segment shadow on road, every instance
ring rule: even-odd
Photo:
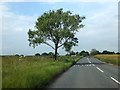
[[[97,65],[101,65],[105,63],[98,63],[92,62],[94,63],[77,63],[74,65],[88,65],[92,64]]]

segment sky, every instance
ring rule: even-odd
[[[52,48],[48,46],[43,44],[38,46],[35,48],[33,48],[29,46],[28,35],[27,33],[29,29],[34,29],[35,23],[35,22],[39,16],[40,16],[45,12],[49,11],[50,10],[56,10],[62,7],[64,11],[68,11],[69,10],[74,14],[78,14],[81,16],[85,16],[86,18],[82,23],[86,26],[78,31],[76,35],[79,41],[78,46],[72,48],[73,51],[79,52],[83,50],[89,51],[90,53],[91,49],[96,49],[100,51],[107,50],[111,51],[118,52],[118,2],[77,2],[79,1],[73,2],[57,2],[57,0],[53,0],[51,3],[50,0],[49,0],[45,2],[41,1],[31,2],[12,2],[8,0],[8,2],[1,2],[0,5],[0,11],[1,15],[0,20],[0,27],[2,30],[0,36],[1,36],[0,45],[0,55],[11,55],[20,54],[29,55],[33,55],[36,53],[51,52],[55,52]],[[60,48],[57,52],[62,55],[66,53],[64,49]]]

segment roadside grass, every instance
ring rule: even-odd
[[[107,63],[109,63],[120,66],[120,59],[119,61],[120,55],[116,54],[101,54],[99,55],[95,55],[94,57],[98,59]]]
[[[0,55],[0,89],[2,89],[2,57]]]
[[[23,57],[21,58],[17,56],[5,56],[7,57],[2,57],[2,88],[42,88],[46,86],[56,75],[58,75],[70,67],[73,63],[77,62],[80,58],[78,57],[74,57],[66,56],[58,57],[58,59],[56,62],[52,57],[46,56],[47,57],[43,56]]]

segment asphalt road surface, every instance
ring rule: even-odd
[[[110,64],[105,63],[97,59],[93,58],[83,57],[85,58],[80,59],[77,63],[68,70],[61,75],[51,84],[47,87],[50,88],[118,88],[118,87],[120,84],[120,82],[118,78],[118,67]]]

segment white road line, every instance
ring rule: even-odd
[[[89,63],[91,63],[88,57],[87,59]]]
[[[99,71],[104,72],[104,71],[97,67],[96,67]]]
[[[91,65],[96,66],[94,64]]]
[[[110,77],[112,80],[119,84],[120,84],[120,82],[115,79],[116,78]]]

